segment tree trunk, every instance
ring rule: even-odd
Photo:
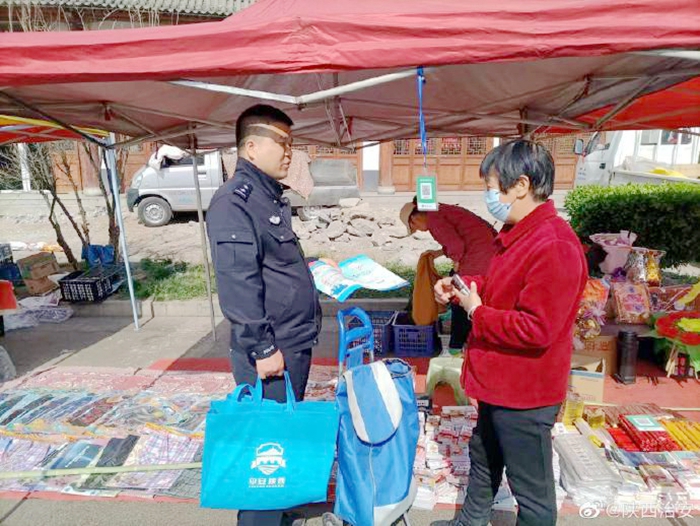
[[[63,250],[66,257],[73,268],[73,269],[77,270],[79,266],[79,263],[75,257],[70,246],[64,236],[59,222],[55,217],[55,207],[56,203],[59,199],[55,192],[55,188],[51,192],[52,198],[50,203],[49,198],[43,191],[41,194],[49,207],[49,214],[48,219],[56,234],[56,241]]]

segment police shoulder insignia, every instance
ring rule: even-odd
[[[246,182],[246,183],[241,184],[234,188],[233,193],[237,195],[247,202],[250,195],[253,189],[253,187],[250,183]]]

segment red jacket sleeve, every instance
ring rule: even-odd
[[[520,292],[514,310],[498,310],[485,304],[475,310],[473,317],[473,336],[494,346],[513,350],[530,351],[546,349],[566,330],[570,330],[572,308],[578,304],[582,286],[582,276],[585,272],[579,248],[566,241],[554,241],[542,249],[529,267],[525,281],[525,285]]]

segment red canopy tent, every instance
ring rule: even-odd
[[[568,132],[595,129],[690,126],[700,124],[696,78],[700,73],[700,29],[700,5],[697,0],[646,0],[610,1],[508,0],[488,3],[465,0],[418,1],[338,0],[320,3],[310,0],[263,0],[224,21],[184,26],[72,33],[7,33],[0,35],[0,112],[36,117],[23,103],[61,121],[123,133],[139,140],[159,138],[185,146],[193,132],[201,148],[229,145],[233,142],[232,123],[243,108],[259,100],[273,101],[294,117],[297,137],[315,142],[339,145],[417,135],[414,66],[427,66],[425,109],[430,135],[516,135],[526,129],[551,129]],[[682,97],[662,95],[670,87],[689,81]],[[176,84],[184,79],[207,83]]]
[[[539,130],[573,132],[603,129],[628,129],[700,125],[698,80],[700,69],[700,3],[696,0],[526,0],[502,0],[490,3],[473,0],[332,0],[263,0],[221,22],[183,26],[88,32],[0,34],[0,113],[30,117],[40,116],[70,126],[88,126],[132,136],[134,142],[157,139],[187,147],[223,147],[235,143],[233,122],[243,109],[258,101],[272,101],[294,118],[296,140],[339,146],[418,135],[415,67],[426,66],[425,111],[429,135],[512,135]],[[207,260],[200,203],[200,221],[204,255]],[[682,96],[666,96],[670,89],[682,91]]]

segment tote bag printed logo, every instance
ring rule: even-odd
[[[278,469],[286,467],[286,461],[284,458],[284,450],[281,445],[274,443],[268,443],[260,445],[256,450],[256,457],[251,465],[251,469],[256,469],[266,475],[271,475],[277,471]]]
[[[249,487],[264,488],[283,488],[286,484],[286,477],[270,477],[280,469],[286,467],[286,461],[284,457],[284,449],[280,444],[274,443],[266,443],[259,446],[256,450],[256,456],[251,465],[251,469],[257,470],[268,477],[249,478]]]

